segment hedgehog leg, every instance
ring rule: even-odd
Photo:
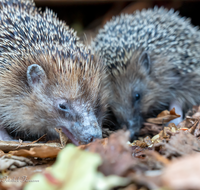
[[[176,100],[172,100],[174,101],[171,101],[169,108],[170,111],[172,109],[175,108],[176,115],[177,114],[181,115],[182,116],[169,122],[168,124],[171,123],[175,123],[173,124],[178,125],[183,119],[183,114],[182,105]]]
[[[3,141],[13,141],[12,137],[10,137],[10,136],[4,128],[0,128],[0,140]]]

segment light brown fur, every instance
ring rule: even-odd
[[[72,60],[60,60],[60,57],[55,57],[51,60],[50,56],[40,55],[42,56],[21,60],[18,58],[9,61],[14,64],[8,65],[0,71],[0,103],[1,107],[0,111],[0,115],[3,115],[1,122],[3,126],[10,126],[16,130],[25,131],[29,134],[35,134],[40,135],[48,132],[49,131],[54,133],[54,129],[48,129],[43,126],[52,125],[52,122],[60,122],[58,114],[53,107],[53,99],[65,98],[69,101],[75,101],[78,99],[89,105],[87,109],[96,109],[100,104],[102,107],[100,113],[105,111],[106,94],[100,94],[97,92],[102,88],[100,80],[104,80],[104,70],[95,62],[91,61],[85,70],[80,68],[78,61],[73,61],[77,63],[72,63]],[[43,88],[39,88],[33,92],[27,83],[27,75],[26,77],[27,67],[34,63],[42,66],[47,76],[48,84]],[[97,118],[99,118],[99,124],[101,125],[103,114]],[[58,117],[56,121],[55,117]]]
[[[104,117],[106,106],[107,93],[102,93],[107,86],[105,70],[103,64],[92,54],[90,49],[81,44],[75,32],[71,29],[63,22],[58,20],[54,13],[48,9],[42,14],[33,4],[28,1],[12,0],[13,1],[5,0],[0,3],[0,99],[0,129],[5,128],[14,133],[22,133],[27,140],[31,136],[39,136],[45,133],[50,137],[58,136],[54,128],[61,128],[75,144],[91,142],[93,139],[102,137],[101,123]],[[23,11],[27,8],[28,11]]]

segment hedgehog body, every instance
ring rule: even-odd
[[[37,135],[38,136],[46,134],[50,137],[58,136],[54,128],[62,128],[63,132],[69,137],[74,144],[87,143],[93,139],[102,137],[101,125],[106,107],[105,99],[106,95],[101,94],[102,85],[105,78],[105,71],[103,67],[94,56],[89,48],[87,48],[80,43],[76,33],[63,22],[58,20],[54,13],[48,9],[43,13],[38,10],[32,1],[8,0],[0,1],[0,95],[0,115],[1,127],[17,133],[22,133],[27,138]]]
[[[92,43],[92,47],[99,55],[104,63],[108,68],[110,84],[109,91],[110,89],[109,103],[111,110],[114,114],[118,122],[121,126],[125,125],[135,134],[140,128],[142,123],[146,117],[154,116],[162,110],[170,107],[170,102],[177,101],[183,112],[200,102],[199,94],[200,90],[200,74],[199,70],[200,66],[200,33],[198,29],[191,24],[189,19],[181,18],[178,13],[173,11],[155,7],[154,9],[142,10],[141,12],[137,11],[134,14],[115,17],[110,21],[101,29]]]

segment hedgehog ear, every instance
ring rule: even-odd
[[[33,64],[29,66],[27,70],[27,77],[28,83],[30,87],[42,86],[44,87],[47,81],[47,78],[45,72],[42,68],[42,67],[36,64]]]
[[[142,65],[146,70],[148,74],[150,71],[151,64],[151,60],[149,54],[147,52],[143,52],[140,56],[138,62],[139,65]]]

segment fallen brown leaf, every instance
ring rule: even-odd
[[[139,146],[133,146],[131,147],[132,151],[132,156],[136,157],[134,158],[144,159],[146,156],[146,150],[149,150],[147,149],[151,150],[151,148],[146,148],[148,147],[144,148],[143,148]]]
[[[200,180],[199,182],[200,176],[200,167],[199,162],[200,158],[200,154],[194,154],[192,155],[186,156],[177,160],[174,161],[165,169],[163,174],[162,177],[163,186],[166,186],[172,189],[181,190],[179,189],[183,190],[196,189],[194,190],[200,189]]]
[[[1,150],[0,151],[0,157],[2,157],[5,153]]]
[[[3,152],[8,152],[14,150],[16,150],[17,147],[19,149],[17,150],[22,149],[28,149],[36,147],[49,146],[47,147],[57,148],[61,148],[61,147],[60,143],[33,143],[35,144],[29,143],[24,143],[24,142],[22,143],[14,141],[0,141],[0,150],[5,151]]]
[[[146,169],[143,165],[141,166],[136,158],[132,157],[131,152],[132,154],[132,151],[130,147],[127,143],[129,136],[129,132],[125,132],[122,130],[113,134],[107,139],[105,140],[106,142],[104,146],[102,146],[102,140],[98,140],[90,144],[87,148],[89,151],[97,153],[100,155],[103,161],[102,165],[99,167],[99,171],[101,171],[105,176],[114,174],[112,175],[124,176],[129,172],[133,172],[138,169],[136,168],[140,168],[144,167]]]
[[[33,165],[33,163],[30,159],[23,157],[16,156],[10,155],[5,155],[1,157],[0,160],[0,171],[2,171],[8,169],[13,169],[23,167],[29,165]]]
[[[155,149],[160,146],[163,148],[159,151],[168,158],[169,158],[186,155],[194,153],[197,151],[200,151],[200,140],[199,140],[187,131],[181,131],[179,132],[173,136],[171,136],[171,138],[168,143],[166,142],[161,142],[155,145],[154,147]]]
[[[196,119],[192,117],[187,116],[185,119],[186,120],[184,120],[180,123],[179,123],[177,127],[179,128],[183,127],[190,128],[194,126],[195,124],[196,122],[197,124],[198,119]]]
[[[64,132],[63,134],[62,128],[57,129],[56,127],[55,129],[57,133],[59,133],[60,142],[63,148],[64,147],[65,147],[67,143],[68,139],[68,138],[65,134]]]
[[[152,141],[150,137],[148,136],[147,136],[142,140],[148,145],[146,146],[150,146],[152,143]]]
[[[195,137],[199,137],[200,135],[200,123],[199,120],[194,131],[194,135]]]
[[[148,118],[147,121],[148,122],[156,124],[163,124],[168,122],[181,116],[175,113],[175,109],[174,107],[171,111],[165,110],[159,114],[158,115],[156,118]]]
[[[91,151],[92,151],[90,146],[95,142],[99,141],[97,142],[102,145],[104,147],[106,147],[108,142],[108,138],[103,138],[105,139],[99,139],[91,143],[85,145],[81,145],[76,148],[78,148],[82,150],[85,150],[89,148],[89,146]]]
[[[200,106],[193,106],[192,111],[190,111],[194,114],[191,114],[193,118],[198,119],[200,119]]]
[[[147,122],[143,123],[144,127],[140,130],[139,136],[143,136],[146,135],[146,136],[151,134],[153,136],[157,134],[161,131],[163,127],[162,126],[151,123],[148,123]]]
[[[55,147],[41,146],[43,147],[38,147],[30,148],[30,150],[23,149],[14,151],[11,151],[8,153],[14,155],[19,156],[30,157],[47,158],[53,158],[57,157],[57,155],[61,149],[56,147]]]
[[[164,165],[169,165],[170,164],[170,160],[159,154],[158,152],[154,151],[147,151],[144,153],[148,156],[154,157],[155,160],[162,163]]]

